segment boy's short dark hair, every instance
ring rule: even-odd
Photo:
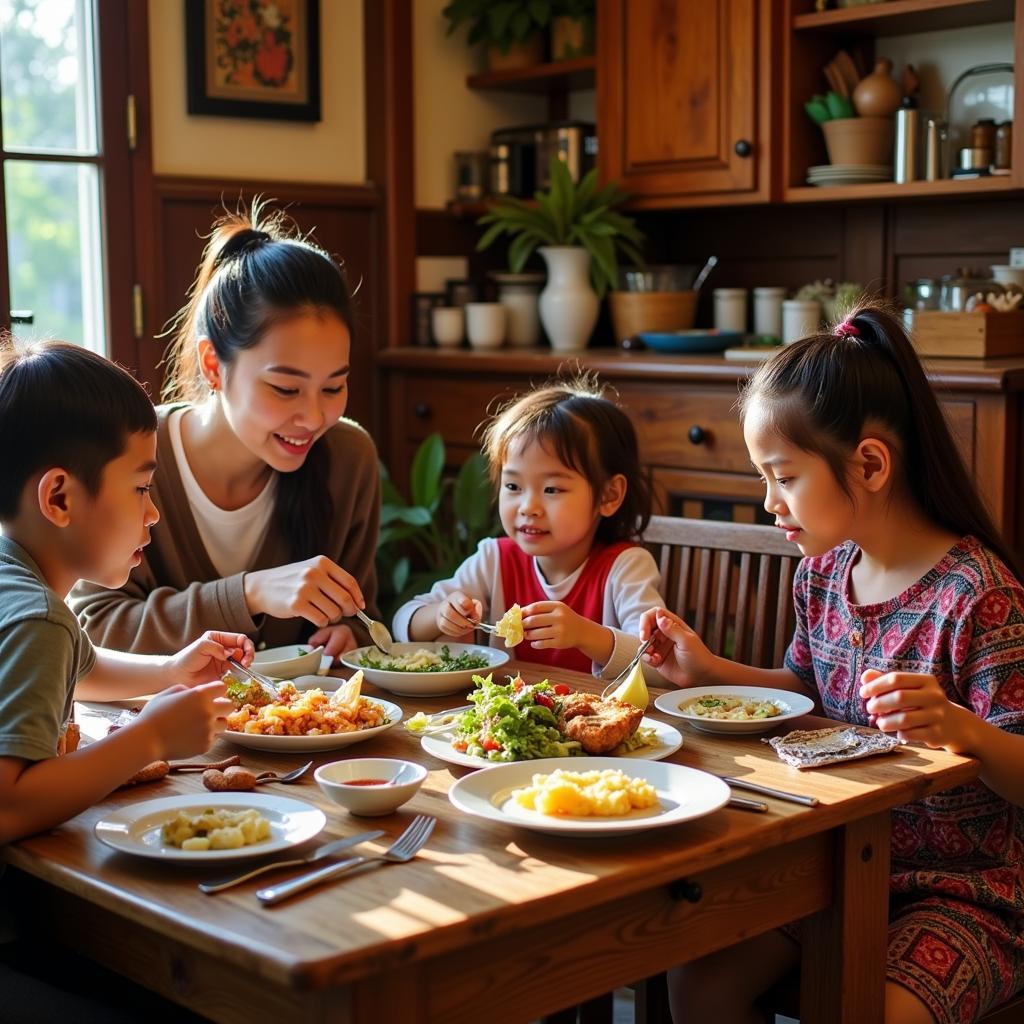
[[[39,342],[17,351],[9,338],[0,342],[0,522],[16,518],[26,482],[36,473],[59,465],[74,475],[92,495],[98,494],[104,466],[125,452],[129,434],[155,432],[157,424],[155,409],[144,388],[130,373],[96,353],[66,342]]]

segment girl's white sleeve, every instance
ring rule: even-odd
[[[399,608],[393,620],[393,633],[397,641],[408,641],[410,621],[417,610],[426,605],[441,602],[457,590],[481,602],[483,621],[492,621],[493,605],[496,591],[500,593],[500,562],[497,541],[493,538],[485,538],[478,546],[477,551],[467,558],[457,570],[454,577],[436,582],[428,593],[416,596]]]
[[[645,548],[637,546],[623,550],[614,563],[606,581],[603,610],[603,624],[611,630],[614,640],[613,651],[604,666],[594,663],[593,673],[598,678],[610,681],[620,674],[635,655],[640,645],[638,633],[640,619],[645,610],[665,604],[660,592],[661,580],[660,573],[653,557]],[[643,667],[646,680],[653,685],[665,686],[665,679],[646,663]]]

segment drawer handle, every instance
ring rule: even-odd
[[[692,425],[689,429],[687,435],[690,442],[694,445],[701,445],[707,438],[707,433],[700,425]]]
[[[751,142],[745,139],[740,139],[735,143],[734,150],[739,157],[744,158],[751,156],[753,149]]]
[[[420,419],[426,419],[430,417],[431,413],[431,408],[429,404],[425,402],[417,402],[413,408],[414,415]]]
[[[683,878],[671,883],[669,890],[670,895],[673,900],[677,902],[688,902],[694,904],[698,903],[701,899],[703,895],[702,887],[698,882]]]

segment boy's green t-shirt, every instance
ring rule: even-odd
[[[66,604],[46,583],[35,561],[19,544],[0,535],[0,755],[36,761],[56,756],[61,737],[72,715],[75,684],[94,667],[96,656],[91,642]]]

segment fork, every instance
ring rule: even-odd
[[[429,839],[436,823],[436,818],[429,815],[417,815],[401,835],[382,853],[356,856],[305,874],[289,881],[258,890],[256,896],[264,906],[273,905],[314,886],[333,879],[362,864],[370,863],[375,866],[385,863],[403,863],[412,860]]]
[[[602,698],[607,698],[632,671],[637,667],[642,657],[650,647],[659,632],[655,628],[652,632],[649,638],[641,644],[633,658],[623,670],[609,683],[606,686],[602,692]]]
[[[275,683],[269,678],[251,669],[244,666],[239,662],[233,658],[227,658],[228,664],[233,668],[243,673],[246,677],[255,682],[263,689],[264,693],[271,697],[275,701],[280,700],[280,694]]]
[[[390,654],[393,646],[393,638],[385,625],[381,622],[372,619],[361,610],[357,608],[356,616],[367,628],[369,635],[375,646],[385,654]]]

